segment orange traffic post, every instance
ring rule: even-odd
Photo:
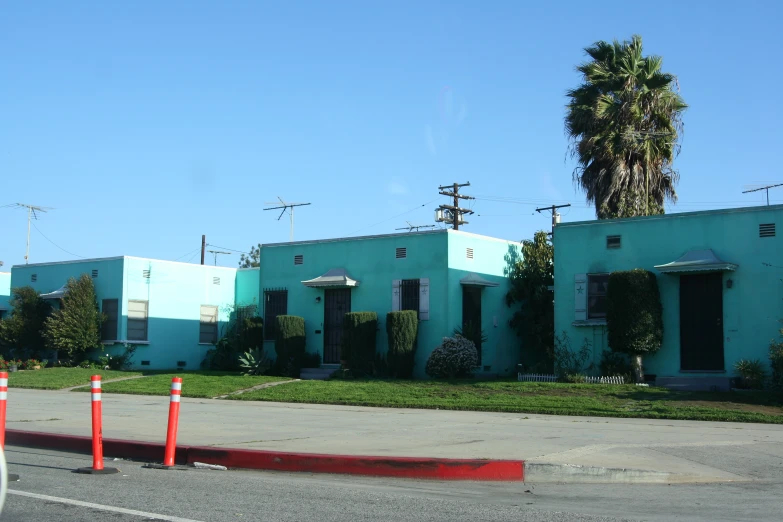
[[[163,465],[168,467],[175,466],[175,461],[176,443],[178,427],[178,421],[182,384],[182,378],[177,377],[173,377],[172,380],[170,396],[170,404],[166,443]]]
[[[105,468],[103,462],[102,416],[101,375],[92,375],[91,380],[92,426],[92,441],[93,463],[92,467],[79,468],[76,471],[80,473],[91,474],[111,474],[120,472],[117,468]]]
[[[6,422],[7,402],[8,380],[8,373],[4,371],[0,373],[0,449],[5,450],[5,436]],[[15,474],[7,474],[7,481],[19,481],[19,476]]]

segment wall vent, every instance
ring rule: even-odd
[[[91,274],[92,276],[92,278],[97,278],[99,273],[98,269],[93,269]]]
[[[31,274],[31,282],[36,282],[37,280],[37,274]]]
[[[143,269],[143,278],[148,279],[150,278],[151,272],[149,269],[145,269],[144,271]]]
[[[142,366],[148,366],[150,365],[150,361],[148,360],[142,360],[141,363]]]
[[[759,237],[763,238],[766,237],[775,237],[776,233],[776,227],[775,223],[769,223],[765,224],[759,224]]]
[[[303,265],[303,255],[301,254],[294,256],[294,265]]]
[[[469,247],[466,250],[466,255],[467,259],[474,259],[474,249]]]
[[[405,247],[397,247],[395,256],[397,260],[398,259],[407,258],[407,248]]]
[[[606,249],[617,249],[621,248],[621,235],[611,235],[606,237]]]
[[[178,367],[182,367],[186,366],[186,361],[177,361],[177,365]]]
[[[220,281],[220,277],[213,277],[213,285],[220,285],[221,279]]]

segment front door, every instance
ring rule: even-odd
[[[463,286],[462,326],[464,333],[472,336],[478,353],[478,363],[481,364],[482,355],[481,336],[481,314],[482,316],[481,304],[482,288],[475,286]]]
[[[700,371],[713,371],[724,370],[724,358],[722,294],[722,273],[711,273],[680,276],[680,336],[681,370]]]
[[[344,315],[351,311],[351,288],[341,288],[339,289],[329,289],[325,290],[324,324],[324,351],[323,362],[326,364],[335,364],[340,362],[341,352],[341,348],[343,337],[343,323]]]

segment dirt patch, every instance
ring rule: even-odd
[[[777,416],[783,416],[783,407],[777,406],[758,405],[741,403],[729,402],[697,401],[678,401],[675,403],[669,403],[670,406],[675,406],[698,407],[739,411]]]

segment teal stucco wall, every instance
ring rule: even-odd
[[[236,273],[235,302],[237,307],[254,305],[258,306],[259,302],[260,268],[249,268],[247,269],[238,269]]]
[[[656,273],[663,306],[664,338],[661,350],[656,354],[645,358],[645,372],[660,377],[702,377],[715,375],[680,371],[679,275],[658,273],[654,266],[672,262],[690,250],[712,249],[721,260],[739,265],[736,271],[723,272],[723,324],[725,376],[733,376],[733,364],[740,359],[759,359],[768,364],[769,341],[776,336],[783,314],[783,205],[676,214],[628,219],[559,224],[554,233],[555,256],[555,333],[567,332],[571,339],[573,349],[578,349],[586,337],[594,343],[593,361],[599,364],[601,352],[607,347],[606,326],[600,324],[576,326],[575,275],[643,268]],[[759,224],[776,223],[777,233],[774,237],[760,237]],[[621,235],[621,248],[607,249],[607,235]],[[727,279],[732,279],[733,287],[727,288]]]
[[[11,280],[11,272],[0,272],[0,320],[10,312],[10,306],[9,302],[10,298]]]

